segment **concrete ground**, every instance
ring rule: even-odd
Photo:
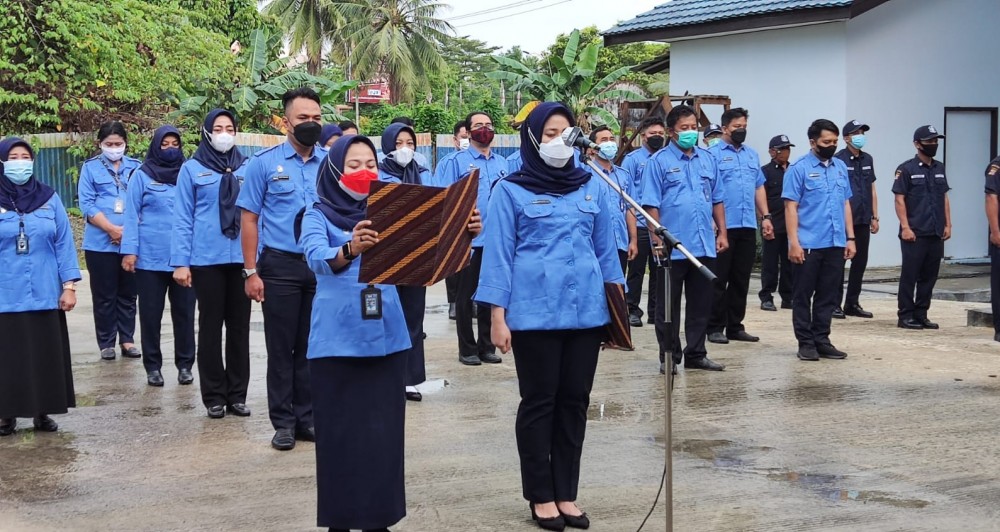
[[[674,399],[675,531],[807,530],[880,531],[1000,531],[1000,430],[1000,349],[989,329],[965,327],[965,310],[983,304],[935,300],[930,317],[942,323],[940,332],[897,330],[894,299],[877,292],[866,292],[861,302],[877,316],[874,320],[851,319],[834,322],[833,341],[851,355],[846,361],[799,362],[788,311],[760,312],[753,294],[745,326],[763,339],[757,344],[710,345],[710,357],[729,365],[725,373],[683,372],[677,379]],[[196,386],[177,386],[173,367],[165,368],[166,388],[147,387],[139,360],[99,361],[94,341],[87,283],[81,283],[79,308],[69,316],[79,408],[57,418],[62,428],[57,434],[36,434],[23,426],[14,436],[0,439],[0,531],[119,530],[311,530],[315,523],[314,445],[302,443],[292,452],[279,453],[268,446],[272,433],[266,410],[264,339],[258,326],[252,334],[251,418],[207,419]],[[423,403],[408,406],[406,455],[408,515],[393,531],[534,531],[522,499],[513,427],[518,398],[512,357],[499,366],[461,367],[456,360],[454,326],[447,320],[443,285],[429,290],[427,374],[448,384],[430,383]],[[635,531],[654,501],[663,465],[663,382],[658,374],[653,329],[649,325],[635,331],[636,352],[604,352],[593,391],[579,500],[597,531]],[[664,531],[663,499],[643,530]],[[168,326],[164,328],[165,352],[173,348]]]

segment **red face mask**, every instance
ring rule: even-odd
[[[368,197],[370,191],[371,183],[378,180],[378,174],[368,169],[363,169],[358,171],[341,175],[339,182],[341,188],[356,200],[362,200]]]
[[[481,144],[486,145],[490,145],[495,136],[495,132],[485,127],[473,130],[470,133],[471,139]]]

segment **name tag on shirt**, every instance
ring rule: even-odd
[[[277,175],[272,177],[272,181],[279,181],[288,180],[291,178],[287,175]]]
[[[821,174],[817,173],[809,173],[808,176],[810,178],[819,178]]]
[[[196,177],[207,177],[212,175],[212,173],[211,171],[207,171],[207,172],[198,173]]]
[[[936,174],[935,177],[938,178],[943,178],[946,176],[943,174]]]
[[[870,170],[873,168],[870,166],[865,166],[861,168],[864,170]]]
[[[681,168],[677,167],[669,169],[671,170],[668,171],[672,173],[677,173],[681,172]]]
[[[726,162],[734,160],[732,156],[728,156],[723,158],[723,162]]]
[[[534,200],[530,203],[534,205],[551,204],[550,200],[544,199],[540,199],[538,200]]]
[[[911,179],[924,179],[925,177],[925,175],[921,174],[913,174],[915,175],[911,175]]]

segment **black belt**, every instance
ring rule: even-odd
[[[302,261],[306,261],[305,255],[301,253],[294,253],[267,247],[265,247],[263,251],[267,252],[267,253]]]

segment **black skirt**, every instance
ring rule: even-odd
[[[0,418],[31,417],[46,414],[63,414],[76,405],[72,374],[68,332],[65,312],[58,310],[0,313],[0,336],[3,340],[0,346]]]
[[[325,528],[358,529],[379,529],[394,525],[405,516],[404,469],[405,377],[407,360],[403,352],[386,356],[360,358],[334,357],[309,360],[316,439],[317,484],[318,494],[318,526]]]

